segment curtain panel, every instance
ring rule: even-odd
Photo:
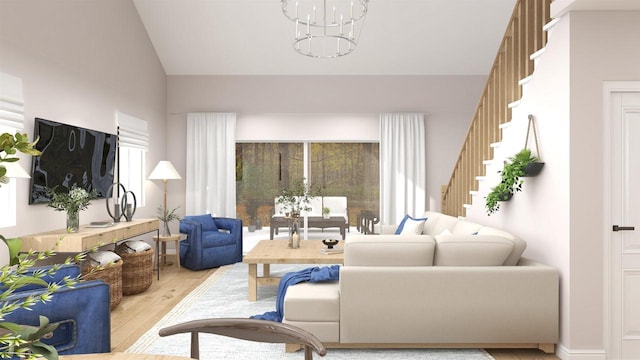
[[[407,214],[413,217],[421,217],[426,210],[426,154],[424,113],[382,113],[380,117],[380,219],[383,224],[399,224],[403,217]]]
[[[236,195],[235,172],[235,143],[236,113],[189,113],[187,117],[187,141],[186,214],[191,215],[208,213],[216,216],[235,218]]]

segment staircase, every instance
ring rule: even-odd
[[[518,0],[497,54],[484,89],[479,101],[462,147],[448,184],[443,185],[441,211],[446,214],[461,217],[465,217],[465,207],[471,204],[472,196],[477,188],[477,182],[484,178],[485,168],[491,161],[493,149],[501,140],[501,128],[511,120],[511,108],[516,105],[522,94],[521,87],[533,73],[535,53],[544,48],[547,39],[543,27],[550,21],[550,4],[553,0]]]

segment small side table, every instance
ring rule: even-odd
[[[153,239],[156,243],[156,255],[157,253],[156,263],[157,279],[160,280],[160,270],[166,263],[166,257],[168,256],[166,252],[166,243],[171,241],[175,241],[176,260],[179,272],[181,268],[180,261],[180,247],[179,242],[187,236],[184,234],[179,234],[177,235],[169,235],[153,236]]]

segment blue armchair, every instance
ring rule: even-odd
[[[180,243],[180,259],[181,265],[193,270],[199,270],[218,267],[242,261],[242,221],[238,219],[214,217],[208,214],[203,215],[191,216],[185,216],[180,222],[180,232],[186,234],[187,238]]]
[[[39,302],[31,307],[32,310],[18,309],[7,315],[4,320],[24,325],[39,325],[39,316],[46,316],[51,323],[59,323],[51,338],[41,340],[45,343],[54,346],[60,355],[71,354],[102,353],[111,351],[110,334],[110,306],[109,285],[100,280],[81,281],[72,288],[64,287],[54,293],[50,302],[43,303]],[[52,275],[43,278],[47,283],[60,282],[65,276],[76,277],[80,272],[80,268],[74,264],[62,267]],[[31,294],[42,294],[43,288],[34,285],[30,285],[21,288],[3,301],[10,302],[18,301],[25,298]]]

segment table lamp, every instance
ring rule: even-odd
[[[163,235],[165,236],[170,235],[170,231],[166,220],[167,214],[167,190],[166,185],[168,180],[181,179],[180,175],[171,163],[172,162],[164,160],[159,162],[153,170],[148,177],[149,180],[162,180],[164,185],[163,217],[164,228]]]
[[[9,178],[30,178],[30,176],[26,171],[25,169],[20,166],[17,162],[2,162],[1,164],[5,167],[6,171],[5,177]]]

